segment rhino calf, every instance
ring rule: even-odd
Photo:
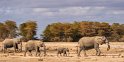
[[[69,49],[67,48],[58,48],[57,51],[57,57],[58,55],[63,56],[61,55],[62,53],[64,57],[65,56],[67,56],[67,51],[68,53],[68,57],[69,55]]]

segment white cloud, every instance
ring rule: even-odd
[[[105,12],[107,13],[105,14],[110,15],[124,15],[124,11],[122,10],[111,10],[111,9]]]
[[[36,12],[49,12],[50,10],[46,8],[33,8],[33,11]]]
[[[44,16],[53,16],[53,12],[49,10],[51,9],[48,8],[32,8],[32,14],[38,14]]]
[[[106,7],[101,7],[97,6],[99,7],[68,7],[64,8],[66,7],[62,8],[17,8],[13,9],[13,8],[0,9],[0,14],[4,14],[2,13],[7,14],[21,15],[24,16],[22,15],[33,16],[40,16],[43,17],[41,16],[46,17],[66,17],[70,16],[68,17],[75,16],[75,17],[82,16],[100,16],[111,15],[115,15],[124,14],[124,11],[122,10],[110,9]]]
[[[72,16],[70,15],[75,16],[77,16],[85,14],[90,10],[90,7],[67,7],[69,8],[64,8],[57,10],[59,11],[58,14],[60,15],[64,15],[64,16],[68,15]]]
[[[124,4],[123,5],[124,1],[124,0],[92,0],[94,1],[88,0],[63,0],[65,1],[61,0],[22,0],[24,1],[20,0],[0,0],[0,7],[5,8],[3,7],[7,8],[5,7],[19,8],[57,8],[68,7],[81,6],[79,7],[93,6],[91,7],[101,6],[110,7],[108,8],[114,7],[115,8],[120,7],[120,9],[123,8]]]
[[[103,12],[101,11],[103,11],[107,8],[103,7],[68,7],[64,8],[61,8],[57,10],[59,11],[55,13],[56,15],[63,16],[80,16],[89,15],[93,15],[98,14]]]
[[[124,11],[112,11],[112,13],[116,15],[123,14],[124,14]]]

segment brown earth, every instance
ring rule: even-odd
[[[76,50],[78,49],[76,48],[77,44],[76,42],[47,42],[45,43],[47,47],[47,56],[44,57],[42,52],[42,57],[36,57],[33,55],[32,57],[27,55],[26,57],[23,56],[24,52],[20,53],[9,53],[9,54],[0,52],[0,62],[124,62],[124,43],[122,42],[114,42],[110,43],[111,47],[111,48],[108,52],[107,49],[106,51],[107,47],[104,43],[104,45],[100,45],[100,48],[102,52],[101,56],[95,56],[95,50],[93,49],[87,51],[87,53],[88,57],[84,57],[83,54],[83,52],[81,52],[81,57],[77,57]],[[59,47],[66,47],[70,49],[70,55],[66,57],[62,56],[57,57],[56,53],[56,49]],[[11,51],[12,50],[13,52],[13,48],[8,49]],[[0,42],[0,50],[2,45]],[[25,44],[26,43],[23,43],[23,48]],[[35,54],[34,51],[33,54]],[[24,51],[24,48],[23,49]]]

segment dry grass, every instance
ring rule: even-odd
[[[108,51],[106,50],[107,46],[105,45],[101,45],[100,48],[102,52],[101,56],[95,56],[95,50],[93,49],[87,51],[88,57],[84,57],[83,54],[83,52],[81,52],[81,57],[77,57],[76,50],[77,43],[75,42],[47,42],[45,43],[47,47],[47,56],[44,57],[43,55],[42,57],[28,56],[24,57],[23,54],[25,52],[19,53],[14,53],[16,54],[11,53],[10,52],[8,57],[8,54],[3,54],[1,51],[0,56],[0,62],[124,62],[124,43],[122,42],[118,43],[120,42],[114,42],[110,43],[111,47],[110,51]],[[57,57],[56,54],[56,49],[59,47],[66,47],[70,49],[70,54],[71,52],[70,56],[66,57],[61,56]],[[23,43],[23,48],[25,45],[25,43]],[[13,48],[9,49],[12,50],[13,50]],[[1,42],[0,45],[1,47]],[[24,48],[23,49],[24,51]]]

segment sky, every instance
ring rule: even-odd
[[[30,20],[36,21],[38,24],[38,31],[37,35],[39,38],[39,36],[43,31],[47,25],[52,23],[59,22],[66,22],[83,21],[97,21],[102,22],[115,23],[119,23],[123,24],[124,22],[124,0],[0,0],[0,22],[3,22],[7,20],[11,20],[16,21],[18,25],[27,21]]]

